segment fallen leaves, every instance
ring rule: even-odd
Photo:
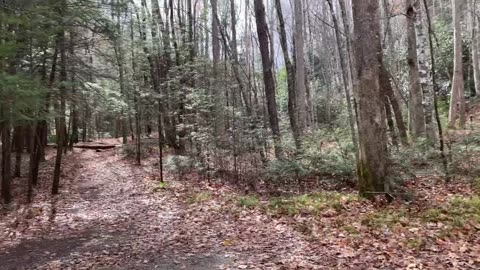
[[[29,269],[249,269],[480,269],[480,240],[476,198],[467,184],[461,182],[446,184],[438,177],[424,177],[407,183],[410,188],[418,191],[417,203],[404,204],[399,201],[385,207],[358,199],[352,190],[320,192],[286,198],[271,198],[267,196],[239,194],[236,189],[219,181],[202,182],[169,177],[167,184],[160,184],[151,174],[152,162],[139,167],[130,164],[111,151],[99,152],[87,150],[68,156],[61,195],[54,199],[39,192],[31,207],[16,206],[0,219],[1,244],[0,251],[1,268],[10,266]]]

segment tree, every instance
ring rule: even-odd
[[[449,119],[448,128],[455,128],[457,119],[459,117],[459,128],[464,129],[466,122],[466,108],[464,92],[463,53],[462,49],[461,26],[462,10],[463,0],[452,0],[453,25],[454,33],[454,66],[452,87],[450,100],[449,115]]]
[[[376,192],[388,192],[388,185],[386,180],[387,174],[387,163],[388,157],[387,150],[385,120],[385,112],[383,106],[383,100],[379,82],[380,66],[377,53],[381,47],[379,17],[379,2],[375,0],[353,1],[354,37],[354,49],[356,80],[357,78],[355,93],[357,98],[358,114],[359,152],[359,159],[357,163],[357,175],[359,183],[360,195],[369,198],[373,198]]]
[[[285,28],[285,23],[282,10],[281,1],[279,0],[275,0],[275,4],[279,27],[280,41],[281,46],[287,74],[288,105],[288,109],[290,124],[295,143],[297,150],[300,150],[301,146],[300,130],[297,124],[296,104],[295,77],[295,68],[293,65],[289,55],[288,45],[288,41]]]
[[[417,43],[417,56],[419,75],[423,96],[423,106],[425,122],[425,126],[426,136],[431,142],[435,142],[435,135],[433,118],[434,104],[434,91],[432,83],[432,73],[429,67],[430,65],[427,52],[429,44],[424,25],[423,13],[427,13],[423,9],[420,1],[414,1],[415,22]]]
[[[332,18],[334,28],[338,54],[340,62],[341,70],[341,74],[345,97],[347,105],[347,111],[349,119],[350,130],[354,149],[355,153],[358,153],[358,143],[356,135],[354,114],[353,113],[352,99],[351,98],[349,85],[348,74],[348,60],[346,59],[348,56],[348,52],[344,52],[342,49],[341,40],[341,33],[332,2],[332,0],[327,0]]]
[[[414,141],[417,138],[425,135],[425,118],[422,101],[423,100],[422,91],[420,84],[417,51],[417,42],[415,28],[415,21],[416,13],[411,0],[407,0],[406,10],[407,22],[407,30],[408,50],[407,61],[409,68],[409,102],[408,121],[409,131]]]
[[[476,8],[477,0],[473,0],[471,4],[470,19],[471,21],[472,33],[471,37],[472,41],[471,47],[472,55],[472,65],[474,76],[475,90],[474,92],[475,96],[480,95],[480,64],[479,51],[478,53],[479,47],[478,35],[479,33],[479,21],[478,17],[476,13]]]
[[[282,154],[280,130],[279,125],[275,89],[275,84],[273,74],[272,62],[270,58],[269,41],[269,33],[268,26],[266,21],[265,8],[262,0],[254,0],[254,7],[257,30],[263,69],[263,76],[269,121],[272,132],[275,145],[275,154],[277,158],[281,158]]]
[[[302,1],[295,1],[294,5],[295,19],[295,30],[294,34],[295,48],[295,78],[296,108],[297,117],[298,133],[302,136],[307,128],[307,97],[305,81],[305,69],[304,46],[304,27],[303,12]]]
[[[217,80],[219,79],[220,49],[220,35],[217,17],[218,17],[217,6],[217,0],[211,0],[212,12],[212,40],[213,72],[213,80],[214,78],[213,87],[214,109],[215,124],[215,128],[216,136],[221,144],[225,142],[225,122],[223,108],[224,104],[223,99],[224,94],[220,85],[218,85]]]

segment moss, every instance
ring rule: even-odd
[[[425,240],[421,238],[415,238],[411,239],[408,239],[406,242],[406,246],[411,249],[420,250],[424,248],[426,244]]]
[[[426,222],[438,222],[446,219],[445,212],[444,214],[445,211],[439,208],[431,208],[433,209],[429,209],[420,215],[421,219]]]
[[[187,202],[191,204],[197,203],[201,203],[206,202],[210,200],[212,196],[212,193],[208,191],[203,191],[205,192],[201,192],[193,194],[190,198],[188,198]]]
[[[344,230],[351,235],[356,235],[360,234],[360,231],[355,227],[350,225],[346,225],[342,227],[343,229]]]
[[[366,198],[371,200],[375,198],[376,193],[382,193],[386,190],[384,185],[385,179],[376,179],[376,176],[369,170],[367,165],[361,160],[357,163],[357,172],[359,187],[359,193],[361,197]]]
[[[403,208],[399,209],[388,209],[368,214],[361,220],[362,224],[372,228],[376,228],[377,229],[386,227],[393,228],[398,225],[401,226],[406,226],[409,224],[408,217],[408,211]]]
[[[351,194],[344,194],[337,192],[321,192],[286,198],[274,198],[270,200],[269,207],[274,213],[284,215],[308,214],[315,215],[319,215],[328,209],[333,209],[335,213],[342,210],[345,208],[345,204],[358,200],[358,197]]]
[[[158,182],[154,188],[153,187],[153,192],[159,192],[159,191],[167,189],[169,186],[168,182],[164,182],[166,181],[162,182]]]
[[[259,203],[259,199],[257,197],[253,196],[242,196],[244,197],[239,197],[237,201],[237,205],[244,208],[252,208],[256,207]]]
[[[466,223],[472,222],[480,224],[480,196],[475,196],[471,198],[459,197],[453,198],[447,205],[441,208],[433,208],[429,209],[421,214],[420,217],[423,221],[428,222],[440,222],[446,225],[454,227],[463,227]]]
[[[472,185],[474,190],[477,194],[480,194],[480,177],[476,177],[473,181]]]

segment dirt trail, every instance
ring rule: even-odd
[[[199,255],[183,250],[182,243],[178,244],[178,234],[174,233],[176,226],[182,223],[185,212],[183,205],[174,195],[166,192],[154,192],[154,181],[148,178],[151,173],[151,166],[135,166],[120,158],[117,149],[107,151],[81,150],[67,156],[69,165],[64,167],[62,193],[55,198],[36,202],[29,208],[20,208],[0,218],[0,242],[0,269],[200,269],[222,269],[230,260],[215,251],[215,247],[209,247],[210,251]]]

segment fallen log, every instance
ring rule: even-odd
[[[116,147],[116,145],[105,145],[107,144],[101,145],[89,145],[84,144],[80,145],[74,145],[74,148],[87,149],[100,150],[111,149]]]

